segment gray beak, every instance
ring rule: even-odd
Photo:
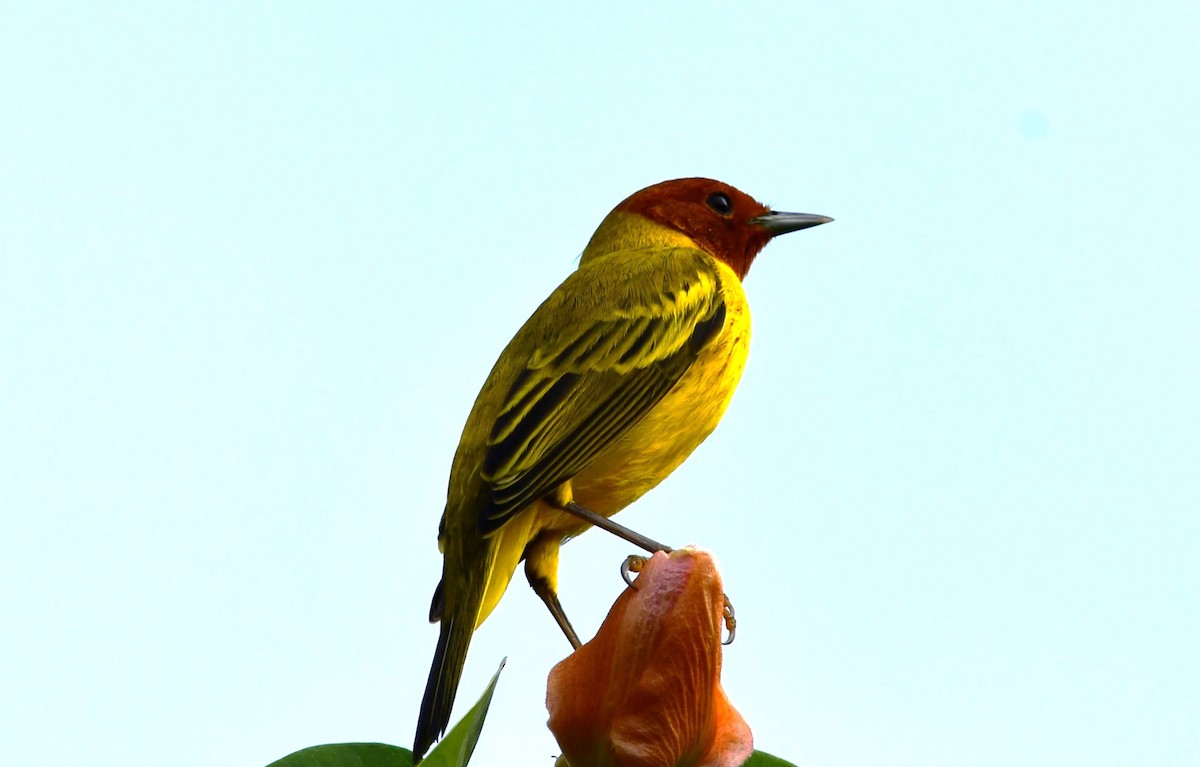
[[[773,236],[793,232],[831,222],[833,218],[820,215],[771,211],[763,215],[750,220],[750,223],[764,229]]]

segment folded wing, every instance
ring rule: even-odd
[[[725,311],[717,268],[703,251],[681,249],[622,256],[621,269],[606,268],[601,281],[569,278],[533,316],[519,335],[532,334],[534,350],[516,377],[489,435],[481,475],[492,496],[479,521],[480,533],[492,532],[534,501],[545,496],[586,467],[632,428],[668,393],[725,323]]]

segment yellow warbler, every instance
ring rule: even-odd
[[[741,375],[748,354],[750,315],[741,283],[755,257],[773,236],[832,221],[824,216],[775,212],[730,185],[709,179],[693,178],[662,182],[631,195],[605,218],[582,253],[579,266],[537,309],[502,352],[471,409],[454,459],[438,539],[444,557],[442,579],[434,594],[429,619],[440,622],[440,634],[418,720],[413,749],[415,762],[446,729],[472,634],[499,602],[518,564],[524,559],[526,577],[576,647],[578,643],[557,599],[557,567],[560,545],[590,527],[568,508],[576,504],[608,518],[660,483],[711,433],[723,415]]]

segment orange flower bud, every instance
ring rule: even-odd
[[[720,577],[711,554],[688,547],[669,554],[658,552],[648,559],[636,581],[617,600],[596,636],[559,664],[550,672],[547,699],[550,726],[570,767],[736,767],[749,758],[753,750],[750,728],[729,702],[720,684],[724,598]]]

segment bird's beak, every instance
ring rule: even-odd
[[[821,215],[770,211],[765,214],[750,220],[750,224],[757,226],[766,231],[772,236],[793,232],[831,222],[833,218]]]

